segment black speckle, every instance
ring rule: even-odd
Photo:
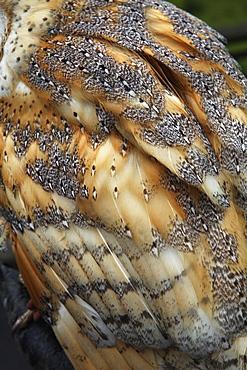
[[[101,332],[101,336],[103,340],[108,340],[108,338],[105,333]]]

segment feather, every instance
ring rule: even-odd
[[[246,275],[247,258],[246,249],[246,122],[246,80],[226,50],[221,36],[204,23],[167,2],[146,0],[112,1],[89,0],[83,1],[41,1],[30,6],[26,0],[17,2],[2,1],[2,7],[9,23],[2,41],[2,58],[0,62],[0,113],[0,208],[20,272],[36,307],[50,324],[75,369],[143,369],[172,368],[181,369],[228,368],[245,369],[247,292]]]

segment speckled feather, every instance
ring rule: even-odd
[[[1,240],[9,236],[23,279],[36,306],[50,324],[76,369],[154,369],[172,367],[176,369],[246,369],[247,332],[246,327],[247,303],[246,269],[247,265],[246,240],[247,123],[246,102],[247,81],[225,49],[222,37],[204,23],[166,2],[147,0],[84,0],[16,1],[4,0],[1,4],[8,21],[2,32],[2,58],[0,64],[1,119],[0,124],[0,208],[7,225]]]

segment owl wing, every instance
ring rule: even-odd
[[[227,348],[239,359],[245,351],[239,350],[240,336],[244,337],[246,246],[244,231],[245,221],[239,206],[244,210],[244,142],[246,115],[244,108],[244,79],[210,28],[166,3],[155,5],[145,1],[137,5],[118,2],[92,7],[84,4],[72,21],[62,11],[55,29],[42,41],[11,97],[2,99],[1,153],[2,179],[0,196],[3,216],[12,224],[11,241],[21,273],[36,306],[52,326],[75,368],[120,368],[159,367],[166,361],[178,368],[197,366],[191,358],[199,357],[208,362],[212,351],[219,361],[228,357]],[[236,153],[235,139],[242,163],[230,169],[222,151]],[[227,131],[235,122],[242,135]],[[99,24],[103,13],[106,24]]]
[[[246,139],[245,134],[246,112],[246,81],[222,43],[222,37],[202,22],[168,4],[152,4],[145,2],[137,5],[115,2],[109,5],[93,7],[89,4],[84,6],[78,16],[70,22],[62,19],[59,25],[60,34],[42,44],[35,58],[40,68],[61,83],[68,83],[71,89],[70,111],[65,107],[60,109],[69,120],[75,116],[90,131],[97,130],[90,118],[90,102],[97,102],[117,118],[116,126],[120,133],[135,145],[156,159],[184,181],[203,190],[208,195],[212,202],[223,207],[228,207],[230,186],[228,178],[230,176],[237,190],[238,201],[244,207],[245,189],[245,155]],[[40,78],[35,78],[34,85],[41,87],[41,80],[46,77],[41,73]],[[37,75],[37,66],[30,69],[30,73]],[[60,85],[60,94],[67,95]],[[102,16],[105,22],[98,22]]]

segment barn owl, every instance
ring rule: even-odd
[[[169,3],[161,0],[1,0],[0,123],[0,208],[3,225],[1,238],[10,242],[23,280],[35,306],[50,325],[75,369],[235,369],[246,369],[247,325],[247,263],[246,240],[247,178],[247,124],[246,101],[247,81],[225,49],[223,38],[206,24]]]

